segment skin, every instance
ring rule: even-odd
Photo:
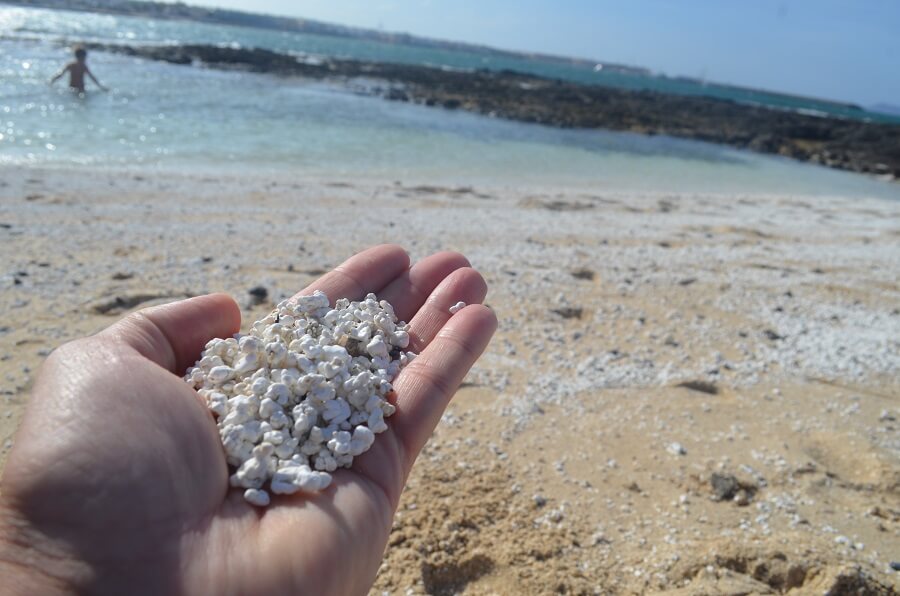
[[[228,483],[228,471],[214,421],[199,396],[179,376],[195,361],[209,338],[230,336],[239,330],[240,312],[232,298],[218,293],[138,311],[92,337],[76,340],[54,351],[41,370],[0,484],[0,594],[365,594],[373,582],[385,548],[399,498],[411,467],[466,373],[486,347],[498,324],[491,310],[481,305],[487,290],[485,282],[461,254],[434,254],[409,267],[409,257],[400,247],[383,244],[358,254],[301,292],[321,289],[331,298],[361,299],[368,291],[392,302],[400,318],[411,322],[411,349],[421,354],[395,381],[397,411],[370,451],[355,459],[352,468],[336,471],[331,487],[315,495],[274,496],[268,509],[253,508]],[[452,317],[447,309],[460,300],[470,305]]]
[[[61,78],[67,73],[69,74],[69,88],[80,93],[85,93],[85,82],[84,78],[85,74],[103,91],[107,91],[107,88],[98,81],[87,66],[86,62],[86,58],[77,58],[76,60],[68,64],[50,80],[51,85]]]

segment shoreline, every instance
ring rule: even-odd
[[[585,594],[600,586],[609,593],[823,592],[857,589],[879,594],[900,588],[900,576],[890,568],[900,524],[899,370],[900,366],[900,202],[840,197],[618,193],[472,188],[472,192],[346,180],[237,179],[227,171],[214,179],[33,168],[4,168],[0,196],[0,285],[0,467],[41,361],[60,343],[95,331],[136,308],[202,293],[225,290],[239,301],[245,325],[269,309],[247,293],[255,285],[267,288],[269,303],[289,295],[360,248],[384,241],[401,242],[416,259],[440,249],[460,250],[485,275],[500,323],[497,336],[454,400],[411,475],[374,590],[393,593],[542,594],[560,589]],[[358,213],[378,189],[378,218],[361,220]],[[346,232],[338,238],[325,232],[337,226]]]
[[[416,193],[426,196],[432,194],[455,196],[459,198],[493,198],[507,194],[523,197],[534,195],[559,193],[573,197],[581,196],[589,200],[605,194],[651,200],[663,200],[687,196],[717,201],[747,198],[774,200],[790,197],[798,200],[829,201],[861,200],[892,203],[900,200],[900,195],[856,192],[851,195],[835,190],[828,192],[796,190],[775,191],[769,188],[762,190],[742,187],[713,190],[695,188],[649,187],[633,187],[623,182],[621,186],[607,186],[606,180],[555,179],[545,184],[536,184],[531,180],[521,180],[513,176],[498,176],[492,179],[467,180],[463,174],[438,178],[428,173],[405,172],[400,176],[374,170],[350,176],[343,170],[326,171],[321,170],[298,172],[289,164],[279,164],[265,168],[254,165],[210,163],[185,165],[170,163],[117,163],[104,165],[63,162],[35,162],[31,163],[0,163],[0,174],[11,173],[17,176],[24,171],[54,176],[73,175],[73,188],[91,191],[89,175],[97,175],[113,179],[121,178],[124,184],[144,182],[156,176],[176,178],[188,186],[183,194],[197,193],[204,196],[210,184],[229,182],[249,192],[254,185],[277,186],[294,190],[308,186],[326,188],[366,188],[380,192]],[[0,192],[5,187],[0,180]]]
[[[257,48],[239,49],[206,45],[146,46],[94,43],[86,47],[184,66],[201,63],[209,67],[326,80],[359,78],[384,82],[387,86],[364,87],[356,90],[392,100],[454,110],[458,109],[505,119],[564,128],[600,129],[631,132],[649,136],[660,135],[710,142],[766,154],[775,154],[836,169],[874,175],[889,181],[900,181],[900,125],[815,116],[699,96],[681,96],[649,91],[630,91],[549,79],[508,71],[463,71],[402,64],[323,58],[303,61],[295,56]]]

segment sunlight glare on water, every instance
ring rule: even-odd
[[[283,171],[302,176],[354,176],[467,184],[539,185],[662,191],[745,192],[865,195],[898,198],[898,186],[855,175],[697,142],[601,131],[562,130],[360,96],[344,88],[305,81],[140,60],[117,54],[90,52],[88,63],[101,82],[114,89],[109,94],[90,90],[85,98],[69,93],[63,80],[50,88],[47,80],[71,58],[69,44],[75,40],[121,39],[153,42],[228,43],[229,28],[174,21],[158,21],[93,14],[0,7],[0,22],[11,35],[0,36],[0,164],[39,164],[65,166],[157,167],[165,169]],[[269,31],[242,29],[242,43],[266,38],[269,45],[286,44],[297,37]],[[335,38],[326,42],[333,45],[346,41]]]

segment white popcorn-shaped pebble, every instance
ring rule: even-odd
[[[360,425],[355,428],[350,444],[350,455],[357,456],[368,450],[373,444],[375,439],[375,435],[374,431],[365,426]]]
[[[214,384],[223,384],[233,376],[235,372],[232,368],[223,365],[212,367],[207,376],[208,382]]]
[[[211,411],[220,417],[224,417],[226,414],[228,405],[227,401],[227,397],[225,394],[218,392],[212,392],[207,398],[208,406]]]
[[[300,491],[305,492],[317,492],[325,489],[331,482],[330,474],[314,471],[305,465],[291,465],[279,469],[274,475],[271,482],[271,491],[276,494],[292,494]]]
[[[345,455],[349,453],[351,449],[351,434],[345,431],[341,431],[334,434],[332,438],[328,442],[328,447],[334,455]]]
[[[388,357],[388,346],[383,337],[381,336],[376,336],[366,345],[366,351],[373,357]]]
[[[258,507],[264,507],[269,505],[270,501],[270,496],[266,491],[258,489],[251,489],[246,490],[244,493],[244,498],[250,503]]]
[[[450,315],[451,314],[455,314],[467,306],[468,305],[464,302],[460,301],[455,304],[449,308]]]
[[[185,378],[206,401],[217,422],[227,462],[234,470],[229,483],[244,490],[244,498],[254,506],[265,507],[270,503],[270,492],[278,495],[320,491],[330,486],[334,469],[351,466],[354,458],[372,448],[376,434],[387,430],[385,419],[396,410],[387,400],[396,376],[416,355],[404,351],[410,344],[408,325],[397,320],[392,306],[370,294],[361,302],[338,299],[333,309],[324,293],[318,292],[280,303],[274,311],[252,325],[250,334],[209,341],[197,364],[186,372]]]
[[[376,409],[371,412],[367,421],[367,424],[373,433],[380,433],[387,430],[387,426],[383,418],[384,414],[381,409]]]

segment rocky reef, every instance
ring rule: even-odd
[[[362,88],[391,100],[413,102],[450,109],[460,109],[496,117],[567,128],[595,128],[693,139],[784,156],[844,170],[877,175],[889,180],[900,180],[900,125],[804,114],[712,98],[618,89],[551,79],[509,71],[461,71],[414,65],[320,58],[308,59],[257,48],[235,48],[206,45],[140,46],[94,44],[92,48],[184,65],[201,64],[211,67],[323,79],[365,79],[377,82]]]

